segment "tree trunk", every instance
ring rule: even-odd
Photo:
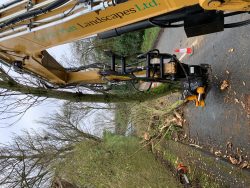
[[[32,87],[16,83],[9,81],[10,82],[0,81],[0,88],[1,88],[16,92],[19,92],[25,95],[31,95],[39,97],[51,98],[70,101],[73,102],[86,102],[107,103],[129,102],[142,102],[147,100],[150,99],[156,98],[167,94],[170,93],[179,91],[179,85],[171,85],[167,86],[163,89],[159,90],[152,90],[149,92],[134,93],[128,94],[90,94],[76,93],[64,91],[54,90],[36,87]]]

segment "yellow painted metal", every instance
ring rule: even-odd
[[[231,11],[250,11],[250,1],[248,0],[223,0],[225,1],[217,0],[199,0],[199,3],[201,7],[207,10],[214,10]]]
[[[191,95],[193,96],[189,96],[185,99],[189,101],[194,101],[196,106],[198,107],[201,106],[199,107],[203,107],[205,106],[205,102],[204,100],[200,100],[199,102],[198,97],[198,95]],[[198,87],[196,90],[197,93],[203,95],[201,94],[205,94],[205,87]]]
[[[198,96],[196,95],[191,95],[193,96],[189,96],[185,99],[188,101],[194,101],[197,108],[198,107],[204,107],[205,105],[205,101],[204,100],[198,101]]]
[[[205,92],[205,88],[203,87],[198,87],[196,90],[198,94],[204,94]]]
[[[93,83],[100,84],[105,83],[109,81],[128,81],[132,79],[129,75],[109,75],[104,77],[99,74],[100,70],[96,69],[94,70],[83,71],[75,72],[66,72],[67,78],[66,82],[67,84],[80,83]],[[146,71],[139,71],[133,74],[136,76],[145,76]]]
[[[111,76],[107,76],[104,78],[108,81],[126,81],[131,80],[131,78],[127,76],[123,75],[125,76],[121,75],[109,75]]]
[[[220,7],[219,6],[223,3],[221,1],[217,0],[212,0],[208,3],[209,7],[214,8]]]
[[[249,10],[250,4],[249,0],[226,0],[220,4],[218,0],[128,0],[130,1],[103,10],[86,14],[69,21],[50,27],[0,42],[0,57],[1,57],[11,64],[14,60],[22,60],[21,58],[7,54],[3,50],[15,51],[15,53],[25,57],[24,68],[44,78],[53,83],[62,84],[85,82],[94,83],[100,83],[104,82],[98,71],[72,72],[68,72],[63,69],[57,70],[51,69],[42,64],[42,51],[51,47],[70,42],[95,34],[147,19],[166,13],[197,4],[199,4],[205,9],[226,10],[228,11]],[[72,1],[72,2],[53,11],[35,18],[36,21],[55,15],[73,7],[76,1]],[[0,15],[0,18],[10,15],[18,9],[23,9],[23,5],[20,6]],[[131,78],[121,76],[110,76],[110,80],[126,80]],[[46,0],[33,0],[32,3],[40,3]]]
[[[99,84],[104,83],[106,82],[99,73],[99,70],[94,71],[94,70],[90,71],[86,71],[72,72],[67,72],[67,84],[80,83],[89,83],[89,84],[93,83]]]
[[[36,74],[36,75],[40,76],[49,81],[52,83],[59,84],[66,84],[66,77],[67,75],[63,72],[60,73],[62,74],[56,74],[52,72],[50,71],[52,70],[47,69],[38,61],[32,57],[27,60],[24,61],[24,65],[23,66],[26,70],[31,71],[31,72]]]
[[[44,50],[51,47],[76,40],[98,33],[133,23],[169,12],[188,6],[190,6],[198,3],[197,0],[191,0],[187,1],[183,0],[144,0],[146,1],[138,0],[131,0],[129,1],[106,9],[102,11],[90,13],[79,17],[65,23],[61,24],[28,34],[1,42],[1,46],[16,50],[24,51],[30,54]],[[39,20],[39,16],[37,19]]]
[[[97,12],[93,12],[79,17],[65,23],[54,26],[5,41],[0,42],[1,49],[14,51],[30,58],[25,59],[24,68],[44,78],[53,83],[62,84],[85,82],[96,83],[100,83],[104,82],[100,75],[94,71],[86,72],[70,73],[60,70],[52,70],[43,66],[41,60],[37,57],[44,49],[83,38],[91,35],[126,25],[155,16],[197,3],[196,0],[187,1],[181,0],[174,1],[166,0],[147,0],[143,1],[139,0],[132,0],[125,3]],[[48,14],[36,17],[36,21],[46,18],[66,10],[72,8],[73,2]],[[113,75],[106,78],[112,80],[128,80],[131,78],[124,76],[117,76]],[[19,59],[13,58],[12,60],[21,60]],[[43,2],[41,0],[37,3]],[[12,9],[9,14],[13,11]],[[22,8],[22,6],[18,8]]]

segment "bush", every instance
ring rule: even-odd
[[[112,47],[114,52],[120,55],[127,56],[132,56],[136,54],[141,52],[141,45],[143,41],[143,36],[144,32],[142,31],[138,31],[140,32],[133,32],[122,35],[118,37],[114,38],[113,46]]]
[[[128,64],[134,61],[137,54],[141,52],[141,46],[143,41],[143,37],[144,31],[136,31],[138,32],[133,32],[124,34],[120,36],[108,39],[102,39],[104,40],[96,39],[95,40],[95,49],[96,51],[100,56],[103,61],[110,62],[111,58],[107,56],[104,52],[105,51],[111,51],[116,54],[119,55],[123,56],[127,56],[127,62]],[[119,65],[119,61],[117,61],[118,63]]]

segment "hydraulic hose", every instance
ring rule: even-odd
[[[3,4],[0,6],[0,10],[8,7],[15,4],[20,2],[24,0],[15,0],[10,2],[9,2],[5,4]]]
[[[242,21],[239,22],[224,24],[224,28],[232,28],[239,27],[243,26],[248,25],[250,24],[250,19]],[[240,12],[235,12],[224,14],[224,17],[226,17],[242,14],[246,13],[248,12],[238,11]],[[250,13],[249,11],[248,13]]]
[[[239,27],[243,26],[248,25],[250,24],[250,19],[243,21],[234,23],[226,24],[225,23],[224,28],[232,28]]]
[[[98,34],[98,38],[103,39],[105,39],[118,36],[129,32],[137,31],[143,29],[145,29],[157,26],[157,27],[166,28],[173,28],[182,27],[184,26],[183,22],[186,17],[204,12],[204,10],[200,7],[195,5],[195,6],[188,7],[169,13],[165,14],[152,18],[125,26],[111,30]],[[242,26],[247,25],[250,23],[250,20],[234,23],[224,25],[224,28],[229,28],[238,27]],[[245,13],[248,13],[244,11],[239,11],[237,12],[233,12],[224,14],[224,17],[234,16]]]
[[[66,3],[71,0],[59,0],[47,6],[40,9],[36,10],[29,11],[16,17],[9,20],[0,24],[0,29],[1,29],[8,26],[15,24],[18,22],[28,19],[30,19],[42,14],[46,13],[55,9]]]
[[[153,18],[135,23],[118,28],[111,30],[98,34],[98,38],[103,39],[114,37],[121,35],[125,33],[131,32],[143,29],[145,29],[157,26],[159,27],[163,26],[164,27],[179,27],[183,26],[183,24],[179,24],[171,25],[171,23],[174,23],[179,22],[184,20],[184,19],[187,15],[202,12],[203,10],[200,6],[196,5],[188,7],[187,7],[174,11],[173,12],[164,14]]]

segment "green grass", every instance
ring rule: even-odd
[[[126,133],[129,121],[129,119],[128,117],[130,113],[130,107],[128,103],[117,103],[119,104],[115,104],[116,108],[115,113],[115,120],[114,118],[115,124],[115,133],[119,135],[125,135],[125,133]]]
[[[146,52],[153,48],[153,46],[155,43],[159,35],[161,28],[156,27],[152,27],[154,28],[146,29],[143,36],[143,41],[141,46],[141,50],[142,52]]]
[[[146,98],[151,99],[144,102],[138,103],[133,102],[131,103],[118,103],[114,105],[116,105],[115,116],[115,131],[117,134],[124,135],[127,129],[128,124],[131,120],[133,122],[132,123],[136,128],[137,135],[141,135],[141,133],[145,132],[150,122],[154,112],[161,115],[173,110],[179,106],[182,102],[183,101],[178,101],[169,106],[170,105],[162,105],[161,109],[157,110],[159,106],[158,104],[156,108],[151,107],[155,105],[153,104],[157,104],[158,98],[160,98],[160,96],[164,96],[170,93],[175,92],[179,90],[179,86],[178,85],[174,86],[167,84],[163,84],[159,86],[159,87],[151,89],[150,91],[144,93],[138,93],[140,92],[133,93],[134,96],[139,95],[141,96],[140,99]],[[117,90],[117,92],[122,92],[122,90]],[[158,99],[161,100],[163,99]]]
[[[130,111],[131,111],[129,116],[131,121],[135,128],[136,134],[137,136],[142,137],[143,137],[144,133],[146,132],[150,133],[150,136],[156,135],[160,134],[158,132],[160,127],[164,126],[165,124],[166,119],[172,119],[173,114],[172,112],[176,109],[183,104],[183,101],[178,100],[178,99],[180,95],[179,93],[175,93],[170,95],[173,97],[173,100],[169,101],[166,96],[161,97],[150,100],[131,106]],[[166,95],[169,94],[167,87],[164,84],[156,88],[150,92],[157,93],[161,93],[165,90]]]
[[[179,187],[177,182],[170,172],[160,165],[158,161],[156,161],[152,153],[141,147],[137,138],[133,137],[114,136],[110,134],[106,134],[102,143],[84,142],[77,145],[75,151],[64,161],[58,164],[57,173],[70,182],[74,183],[80,187],[109,187],[120,188],[129,187],[133,188],[142,187],[168,187],[172,188]]]

